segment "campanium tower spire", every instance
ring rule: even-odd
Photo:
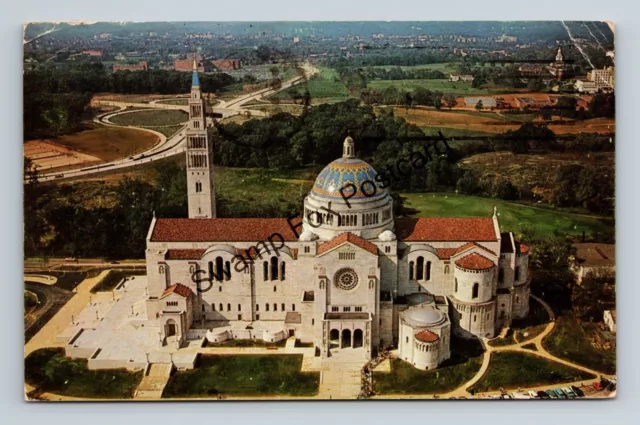
[[[216,218],[213,166],[213,148],[206,127],[205,105],[201,90],[196,57],[194,57],[193,66],[191,91],[188,103],[189,111],[189,120],[186,131],[187,146],[186,155],[186,164],[188,195],[188,212],[189,218]]]

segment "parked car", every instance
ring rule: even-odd
[[[528,393],[520,392],[512,392],[511,395],[513,399],[530,399],[530,397]]]
[[[547,392],[543,391],[539,391],[537,392],[538,398],[543,399],[549,399],[551,398],[549,394]]]
[[[500,397],[502,399],[512,399],[512,397],[508,394],[501,394]]]
[[[572,399],[577,397],[577,396],[573,390],[571,388],[567,387],[564,387],[560,389],[566,394],[568,398]]]
[[[578,397],[584,397],[585,394],[584,393],[579,387],[575,386],[571,386],[571,389],[575,392]]]
[[[537,399],[539,398],[538,394],[534,391],[529,390],[528,393],[529,397],[532,399]]]
[[[545,392],[549,397],[551,399],[558,399],[558,397],[556,393],[552,390],[546,390]]]
[[[553,390],[555,392],[559,399],[566,399],[568,398],[566,394],[559,388],[557,388]]]

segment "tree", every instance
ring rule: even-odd
[[[603,271],[591,271],[585,275],[580,283],[576,282],[572,288],[571,302],[574,313],[582,319],[597,320],[601,319],[605,309],[611,308],[615,303],[615,274]]]
[[[554,205],[562,207],[573,206],[576,204],[576,189],[579,183],[581,173],[584,167],[578,164],[569,164],[561,166],[557,169],[554,180],[554,186],[555,188],[552,197]]]
[[[408,112],[408,110],[412,107],[413,101],[412,97],[410,92],[406,91],[404,95],[404,102],[405,111]]]
[[[444,102],[449,109],[450,110],[454,107],[455,107],[457,103],[457,99],[455,95],[450,93],[444,95]]]
[[[59,387],[65,384],[66,381],[72,376],[80,373],[82,369],[77,362],[61,354],[56,354],[44,365],[43,372],[45,379],[46,385],[53,387]]]

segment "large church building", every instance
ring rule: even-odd
[[[302,218],[216,218],[212,149],[206,129],[205,109],[197,73],[194,69],[187,140],[187,168],[189,218],[154,218],[148,231],[146,252],[147,282],[146,315],[160,328],[162,344],[180,346],[190,340],[204,338],[211,342],[249,338],[275,342],[294,336],[302,342],[314,344],[324,359],[343,356],[368,361],[380,347],[397,347],[399,357],[419,368],[433,369],[450,357],[451,336],[491,338],[529,311],[530,281],[527,246],[516,241],[511,233],[501,232],[497,214],[483,218],[394,218],[392,197],[379,187],[374,195],[360,191],[364,181],[375,181],[376,170],[355,156],[354,140],[347,136],[343,146],[343,156],[323,168],[301,207]],[[345,188],[353,188],[345,203]]]

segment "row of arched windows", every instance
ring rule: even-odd
[[[206,148],[206,138],[203,136],[190,136],[188,139],[189,148],[201,149]]]
[[[269,261],[263,261],[263,280],[266,281],[281,280],[285,280],[286,266],[284,261],[279,262],[277,257],[273,256]]]
[[[216,257],[214,267],[214,262],[210,261],[208,265],[209,280],[216,280],[220,282],[224,280],[228,281],[231,277],[231,268],[230,261],[225,261],[220,257]]]
[[[190,168],[195,167],[207,167],[207,157],[206,155],[198,154],[192,154],[188,156],[188,165]]]
[[[273,303],[273,312],[278,311],[278,305],[277,303]],[[279,311],[286,311],[286,307],[285,303],[281,303],[280,308],[282,309]],[[270,305],[269,303],[265,303],[265,311],[270,311]],[[295,312],[296,310],[295,304],[292,304],[291,309],[292,312]],[[258,312],[259,310],[259,304],[255,304],[255,311]]]
[[[429,281],[431,278],[431,267],[432,263],[429,261],[426,262],[426,266],[425,263],[424,258],[421,256],[417,258],[414,268],[414,263],[412,260],[409,264],[410,269],[409,272],[409,279],[414,281],[414,275],[416,280],[424,280]]]
[[[419,351],[426,352],[430,352],[437,351],[437,344],[424,344],[416,343],[415,348]]]
[[[373,213],[363,214],[363,225],[368,225],[377,224],[379,221],[379,213],[375,212],[377,213]]]
[[[479,294],[479,284],[480,283],[476,282],[473,284],[472,291],[472,299],[474,299],[478,298]],[[458,280],[459,279],[455,278],[454,292],[457,293],[458,291]]]
[[[195,192],[197,193],[202,192],[202,183],[200,182],[196,182],[195,185]]]

